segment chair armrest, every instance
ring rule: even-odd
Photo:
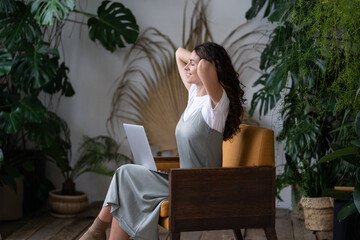
[[[245,227],[250,226],[254,227],[258,226],[261,227],[265,225],[275,227],[275,169],[272,165],[262,167],[234,167],[179,169],[171,169],[169,176],[169,206],[170,228],[173,233],[180,229],[183,231],[192,231],[193,225],[200,222],[202,230],[213,229],[222,229],[222,227],[228,227],[236,229],[240,226]]]
[[[156,166],[159,170],[168,171],[172,168],[180,168],[180,166],[179,157],[168,157],[156,156],[155,158],[154,156]]]

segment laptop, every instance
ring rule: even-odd
[[[162,176],[168,178],[168,172],[157,169],[153,155],[143,126],[133,124],[123,123],[125,131],[134,159],[134,163],[147,167],[151,171],[156,172]]]

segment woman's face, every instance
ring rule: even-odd
[[[196,53],[195,51],[192,51],[189,61],[184,68],[184,69],[186,72],[187,83],[192,84],[201,84],[200,78],[198,76],[197,71],[197,67],[199,63],[200,59],[200,58]]]

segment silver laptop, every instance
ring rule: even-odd
[[[149,170],[157,172],[163,175],[168,173],[157,169],[153,155],[143,126],[139,125],[124,123],[123,124],[128,140],[134,159],[134,163],[137,164],[142,165],[148,168]]]

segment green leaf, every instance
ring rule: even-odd
[[[355,147],[348,147],[346,148],[340,149],[330,153],[323,157],[318,161],[321,163],[331,161],[342,157],[347,156],[357,155],[358,153],[358,149]]]
[[[265,0],[252,0],[252,5],[248,11],[247,11],[245,15],[246,19],[250,20],[251,19],[257,16],[257,15],[263,7],[267,1]],[[268,15],[264,15],[265,18]],[[269,5],[271,10],[271,7],[269,4],[268,9],[269,7]]]
[[[46,112],[46,114],[45,118],[42,122],[29,124],[26,127],[26,128],[28,132],[28,138],[32,141],[42,146],[47,147],[51,147],[57,140],[58,136],[63,134],[65,131],[67,135],[68,128],[66,122],[51,112]]]
[[[20,108],[16,108],[15,110],[10,113],[6,112],[0,112],[0,118],[5,124],[4,129],[7,134],[12,133],[13,133],[20,130],[23,126],[25,122],[25,120],[23,116],[24,115],[21,109]]]
[[[8,15],[4,13],[0,13],[0,30],[1,28],[0,37],[0,43],[3,43],[6,48],[11,52],[13,47],[16,48],[26,42],[30,43],[34,43],[41,38],[42,33],[40,27],[32,17],[30,11],[24,3],[17,1],[17,7],[16,11],[12,14]]]
[[[46,109],[37,97],[33,95],[30,95],[26,97],[19,103],[19,106],[22,110],[24,114],[24,118],[25,118],[27,122],[41,123],[44,119],[47,111]]]
[[[360,112],[359,112],[356,117],[354,124],[355,124],[355,130],[358,137],[360,138]]]
[[[355,139],[357,140],[352,140],[350,143],[355,146],[358,147],[360,147],[360,139]]]
[[[53,25],[53,20],[55,16],[58,21],[60,21],[66,19],[70,12],[74,10],[75,4],[75,0],[62,0],[64,1],[58,0],[28,0],[31,5],[31,12],[36,15],[34,17],[40,24],[45,25]]]
[[[293,6],[295,1],[293,0],[277,0],[273,1],[269,1],[269,3],[268,7],[270,6],[271,2],[275,5],[274,8],[274,9],[268,19],[270,22],[274,22],[283,21],[287,19],[287,17],[291,11],[291,7]],[[267,10],[270,11],[270,10],[271,9]]]
[[[3,12],[7,14],[12,13],[15,11],[16,7],[16,1],[14,0],[4,0],[0,1],[0,12]]]
[[[56,76],[57,71],[58,67],[58,61],[59,55],[57,49],[49,48],[47,43],[41,42],[34,46],[29,44],[22,45],[23,53],[15,57],[11,73],[12,79],[17,87],[21,88],[24,92],[29,93],[36,93]]]
[[[357,212],[356,206],[355,206],[354,202],[351,202],[347,204],[338,212],[338,214],[337,218],[340,223],[342,221],[353,214]]]
[[[51,94],[54,94],[60,91],[61,91],[61,95],[63,95],[69,97],[74,96],[75,92],[68,78],[67,73],[69,71],[68,67],[66,67],[64,61],[59,67],[55,76],[52,80],[44,86],[44,92]],[[57,58],[53,60],[57,61]]]
[[[265,87],[268,93],[273,95],[278,94],[281,92],[284,87],[286,82],[287,76],[286,72],[284,72],[284,66],[282,65],[278,65],[272,70],[265,81]]]
[[[0,118],[5,125],[4,126],[6,133],[11,133],[16,132],[23,128],[26,124],[30,122],[41,123],[44,119],[46,111],[45,107],[42,104],[34,95],[29,95],[20,101],[13,103],[11,108],[11,112],[0,112]]]
[[[351,193],[339,190],[331,189],[324,189],[322,192],[322,196],[325,196],[334,198],[338,200],[350,200],[351,198]]]
[[[74,179],[82,174],[86,172],[93,172],[104,175],[110,176],[113,174],[113,170],[112,170],[103,165],[108,162],[113,162],[117,165],[121,165],[126,163],[130,163],[131,159],[124,155],[118,152],[119,144],[115,140],[110,137],[100,135],[92,138],[85,136],[83,138],[83,142],[78,150],[80,154],[79,160],[75,164],[71,177]]]
[[[12,57],[11,53],[10,53],[4,48],[0,48],[0,76],[6,74],[8,74],[10,72],[12,64]]]
[[[116,46],[121,48],[125,47],[124,41],[129,44],[130,43],[135,43],[138,37],[139,33],[139,28],[137,24],[135,18],[130,10],[126,8],[122,4],[117,2],[113,3],[108,7],[107,6],[110,1],[103,1],[99,7],[97,13],[99,17],[92,17],[88,19],[89,35],[90,39],[93,41],[99,40],[102,45],[108,50],[112,52],[116,50]]]

